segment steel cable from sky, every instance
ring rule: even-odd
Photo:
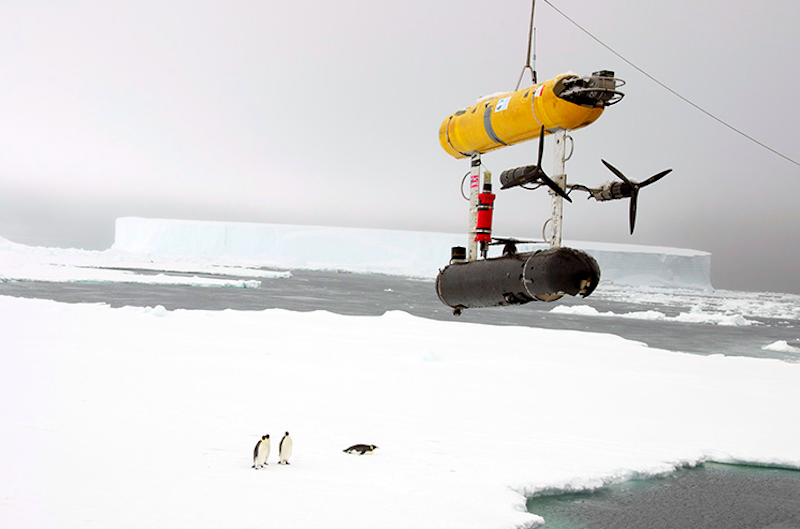
[[[758,145],[778,156],[800,167],[799,162],[769,146],[761,142],[711,113],[671,88],[623,56],[579,24],[554,5],[548,0],[543,1],[579,29],[613,54],[651,80],[677,97],[714,120]]]

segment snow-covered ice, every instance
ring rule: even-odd
[[[525,496],[546,492],[586,490],[634,477],[660,474],[705,461],[738,462],[800,468],[800,423],[794,419],[800,403],[800,364],[747,357],[703,356],[664,351],[610,335],[506,326],[499,341],[495,327],[453,321],[440,323],[393,311],[378,317],[341,316],[325,312],[167,310],[162,306],[113,308],[103,304],[70,304],[0,296],[0,398],[0,527],[257,527],[410,527],[513,528],[537,525],[542,519],[525,511]],[[291,278],[289,271],[264,270],[266,262],[196,252],[138,253],[116,248],[101,252],[25,247],[0,238],[0,281],[154,281],[184,278],[193,286],[248,287],[248,283]],[[798,296],[786,294],[724,293],[693,289],[680,292],[680,302],[694,307],[677,317],[712,324],[749,325],[753,317],[800,319]],[[677,306],[674,290],[601,284],[593,296],[665,307]],[[275,444],[288,429],[296,443],[290,467],[276,465],[276,448],[265,470],[251,470],[253,444],[267,432]],[[599,316],[670,320],[662,310],[604,314],[580,305],[565,309]],[[374,455],[361,457],[341,453],[356,442],[380,446]],[[365,243],[383,264],[398,245]],[[782,340],[764,346],[790,353],[794,345]],[[290,270],[296,262],[286,255],[272,265]]]
[[[592,294],[592,298],[600,298],[604,300],[631,303],[639,305],[655,305],[667,307],[691,306],[694,312],[726,314],[738,314],[745,318],[766,318],[788,320],[800,320],[800,295],[787,293],[754,292],[668,288],[663,288],[648,286],[640,286],[635,289],[601,282],[601,286]]]
[[[763,347],[764,350],[768,350],[775,351],[793,353],[800,353],[800,346],[796,345],[791,345],[785,340],[778,340]],[[798,340],[798,344],[800,344],[800,340]]]
[[[102,251],[33,247],[17,244],[0,237],[0,281],[43,281],[65,283],[71,282],[116,283],[128,283],[209,287],[248,288],[259,288],[261,279],[275,279],[291,277],[291,272],[265,270],[253,265],[223,265],[217,261],[195,256],[184,256],[161,258],[112,250]],[[229,276],[254,278],[249,280],[234,279],[212,276]],[[192,276],[186,274],[202,274]]]
[[[393,312],[375,318],[283,311],[166,311],[163,307],[114,309],[101,304],[73,304],[0,297],[2,351],[0,431],[0,520],[4,527],[255,527],[411,527],[512,528],[534,524],[540,518],[524,511],[525,495],[543,491],[588,489],[635,476],[658,474],[706,460],[800,467],[800,423],[793,418],[800,404],[800,364],[739,357],[689,355],[653,349],[610,335],[513,327],[504,329],[503,341],[516,347],[499,348],[492,327],[456,322],[442,323]],[[264,432],[277,439],[288,429],[296,443],[290,467],[277,466],[274,451],[268,469],[251,470],[252,447]],[[351,456],[341,450],[358,442],[380,446],[373,456]]]
[[[632,312],[628,313],[601,312],[593,307],[586,305],[574,305],[568,306],[560,305],[553,308],[550,312],[558,314],[575,314],[583,316],[613,317],[629,319],[657,321],[667,321],[685,323],[703,323],[727,326],[748,326],[758,323],[748,319],[739,314],[721,313],[709,313],[696,308],[688,312],[683,312],[676,316],[668,316],[662,312],[653,310]]]

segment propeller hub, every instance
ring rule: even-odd
[[[614,76],[614,72],[609,70],[600,70],[587,77],[576,77],[564,81],[564,90],[557,96],[574,104],[586,107],[603,107],[610,106],[618,102],[624,97],[624,93],[618,90],[626,82]]]

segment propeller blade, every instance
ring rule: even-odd
[[[661,172],[649,178],[643,182],[637,185],[639,187],[643,187],[651,184],[659,180],[668,174],[672,171],[672,169],[668,169]]]
[[[630,231],[631,236],[635,228],[637,209],[638,195],[639,191],[638,187],[631,187],[630,206],[629,213]]]
[[[539,178],[552,190],[557,194],[568,201],[568,202],[572,202],[572,200],[560,186],[556,182],[551,179],[543,172],[540,171]]]
[[[635,227],[639,189],[656,182],[671,172],[673,169],[668,169],[652,176],[643,182],[639,183],[628,179],[617,169],[605,160],[601,159],[602,163],[630,188],[630,206],[629,213],[630,233],[633,234]],[[612,184],[611,189],[613,190],[611,198],[623,198],[626,192],[624,187],[617,189]],[[610,198],[604,198],[607,200]]]
[[[541,180],[545,184],[558,195],[570,202],[573,202],[567,194],[560,186],[545,174],[541,167],[544,145],[544,138],[545,128],[543,125],[540,130],[540,137],[537,168],[537,175]]]
[[[617,169],[612,165],[606,161],[601,158],[601,162],[610,170],[621,180],[629,185],[633,186],[634,184]]]

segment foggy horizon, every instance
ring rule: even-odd
[[[200,1],[172,3],[113,1],[98,5],[83,0],[64,5],[41,2],[21,4],[0,0],[0,66],[6,74],[0,89],[0,237],[24,244],[99,249],[111,247],[115,218],[128,216],[466,233],[468,211],[458,186],[470,162],[451,158],[440,147],[437,134],[442,119],[486,94],[513,89],[525,61],[531,2],[413,2],[400,5],[351,0],[335,5]],[[544,2],[536,2],[536,67],[540,82],[570,70],[583,76],[607,68],[626,81],[625,98],[585,129],[571,131],[576,150],[566,166],[568,182],[595,186],[614,177],[599,161],[604,158],[637,182],[670,167],[674,172],[640,193],[636,234],[628,235],[627,200],[599,204],[576,193],[565,207],[564,239],[697,249],[712,253],[711,284],[720,289],[800,293],[799,167],[731,131],[663,89],[581,32]],[[786,0],[757,4],[716,0],[699,4],[680,0],[661,10],[629,0],[604,5],[583,1],[552,3],[626,58],[716,116],[793,159],[800,158],[795,128],[800,113],[789,97],[800,76],[795,66],[800,44],[794,28],[800,5]],[[504,169],[536,163],[537,140],[483,155],[483,163],[496,176],[495,236],[538,238],[549,211],[549,195],[545,191],[500,190],[496,180]],[[552,172],[552,137],[547,137],[543,167]],[[442,248],[442,264],[449,259],[449,248]]]

